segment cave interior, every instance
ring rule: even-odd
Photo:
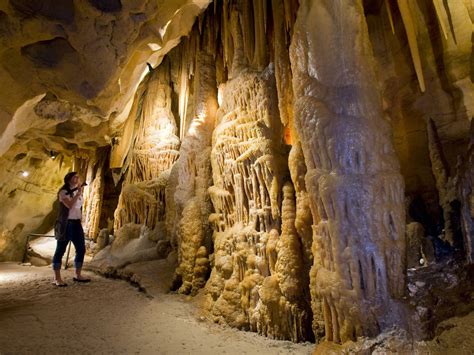
[[[474,311],[474,94],[472,82],[474,74],[473,36],[474,4],[469,0],[163,0],[0,0],[0,166],[0,261],[26,261],[42,267],[52,261],[28,246],[32,235],[50,235],[58,210],[57,193],[66,172],[77,171],[86,181],[82,224],[87,237],[88,269],[109,275],[132,263],[165,258],[175,269],[168,289],[181,294],[200,297],[200,305],[208,320],[276,339],[341,344],[400,328],[416,340],[432,339],[440,321]]]

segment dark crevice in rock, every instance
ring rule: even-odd
[[[74,5],[73,0],[63,0],[59,1],[55,0],[10,0],[11,6],[19,13],[26,17],[43,16],[52,20],[56,20],[67,23],[71,23],[74,19]]]
[[[56,128],[55,135],[60,136],[66,138],[74,138],[76,131],[76,129],[74,123],[69,121],[67,121],[57,125]]]
[[[122,9],[122,5],[120,0],[89,0],[90,4],[99,10],[103,12],[108,12],[106,13],[119,11]]]
[[[383,0],[363,0],[363,5],[365,14],[367,15],[372,14],[376,15],[379,14],[383,5]]]
[[[97,96],[100,89],[96,88],[87,81],[83,81],[80,85],[79,90],[81,94],[81,95],[87,99],[91,99]]]
[[[21,47],[21,54],[31,60],[36,66],[41,67],[52,68],[57,66],[60,64],[64,57],[76,54],[75,50],[66,39],[58,37],[49,40],[41,41]]]
[[[6,36],[4,37],[6,37],[10,35],[11,33],[10,24],[8,16],[5,12],[1,11],[0,12],[0,37]]]

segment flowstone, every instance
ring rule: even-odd
[[[295,212],[294,189],[289,181],[283,186],[284,178],[288,179],[288,173],[285,169],[280,135],[281,126],[277,112],[275,83],[272,70],[268,68],[260,74],[246,70],[220,88],[223,101],[218,113],[219,123],[214,132],[211,158],[214,184],[209,190],[215,211],[210,217],[214,228],[214,269],[206,286],[209,310],[215,321],[221,321],[242,329],[249,329],[274,338],[300,341],[313,337],[308,333],[311,314],[301,283],[302,264],[301,243],[295,227]]]
[[[290,51],[293,73],[293,87],[295,95],[295,122],[300,138],[307,168],[306,181],[313,219],[317,223],[313,228],[313,247],[314,263],[311,273],[311,283],[315,293],[322,299],[327,341],[344,342],[365,335],[371,336],[400,323],[399,309],[394,299],[402,297],[404,292],[405,248],[404,230],[405,226],[403,182],[391,141],[390,127],[382,112],[381,99],[375,86],[375,76],[369,65],[373,60],[361,1],[301,1]]]
[[[180,156],[173,170],[176,175],[176,184],[174,191],[172,206],[168,205],[167,216],[171,214],[168,231],[170,235],[176,234],[176,240],[179,266],[176,271],[176,278],[181,282],[179,293],[194,294],[205,285],[210,271],[209,254],[212,250],[211,231],[209,220],[209,216],[212,210],[208,189],[212,184],[212,177],[210,160],[211,150],[211,140],[217,106],[216,71],[213,61],[212,50],[209,38],[212,34],[209,17],[207,17],[202,34],[204,38],[202,46],[195,58],[189,58],[196,61],[196,72],[194,84],[195,114],[180,149]],[[196,30],[192,34],[198,37],[200,33]]]
[[[114,229],[116,234],[124,226],[131,223],[145,226],[151,230],[164,229],[166,196],[165,192],[171,168],[179,155],[178,151],[180,143],[176,134],[177,130],[173,114],[171,110],[171,91],[168,65],[163,65],[150,73],[147,85],[142,97],[139,97],[140,103],[137,113],[137,127],[134,133],[134,142],[128,156],[128,168],[115,214]]]

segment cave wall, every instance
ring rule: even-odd
[[[61,162],[51,159],[48,153],[23,153],[23,147],[13,146],[9,153],[4,155],[0,159],[0,164],[3,168],[0,177],[0,261],[19,261],[23,260],[27,238],[30,233],[44,234],[49,232],[56,218],[57,208],[57,194],[63,183],[63,178],[71,166],[71,161],[67,159]],[[59,156],[58,160],[63,159]]]
[[[406,283],[433,267],[435,279],[441,262],[472,263],[474,246],[473,177],[472,21],[474,10],[471,2],[335,0],[308,1],[278,0],[271,1],[225,0],[208,5],[208,1],[151,4],[116,1],[111,9],[99,1],[65,3],[58,8],[47,2],[3,1],[0,10],[4,33],[2,50],[9,59],[0,63],[12,78],[13,62],[39,81],[26,88],[21,75],[0,103],[9,123],[3,123],[0,151],[7,170],[0,174],[2,204],[0,250],[2,260],[18,260],[26,231],[37,231],[51,224],[49,212],[62,176],[72,165],[68,157],[75,153],[76,166],[88,180],[84,216],[85,229],[102,250],[94,257],[100,267],[119,268],[133,262],[167,258],[177,264],[172,289],[183,294],[198,295],[205,314],[210,320],[278,339],[343,342],[362,336],[374,336],[393,327],[406,329],[418,338],[427,337],[434,324],[451,313],[442,311],[431,320],[419,317]],[[29,40],[27,46],[18,46],[20,33],[14,26],[50,29],[58,21],[67,36]],[[93,19],[98,43],[79,52],[74,41]],[[40,182],[45,193],[33,205],[41,214],[24,223],[25,202],[32,199]],[[78,57],[82,77],[71,73],[71,61]],[[77,80],[93,83],[89,98]],[[36,171],[27,181],[17,175],[27,168]],[[119,47],[114,50],[115,31],[124,32]],[[62,165],[50,156],[60,152]],[[97,54],[115,50],[115,57]],[[96,77],[95,71],[108,67]]]
[[[414,212],[409,218],[422,224],[428,234],[435,236],[441,235],[452,244],[453,227],[449,226],[450,203],[456,198],[452,194],[458,161],[465,158],[470,138],[470,123],[473,115],[472,106],[472,44],[471,40],[472,30],[467,25],[472,22],[469,14],[473,7],[467,2],[445,2],[437,9],[438,1],[410,1],[407,8],[411,15],[416,33],[416,42],[421,54],[419,60],[424,80],[425,93],[420,91],[418,81],[413,80],[413,68],[406,30],[397,6],[381,6],[367,15],[370,38],[373,45],[377,72],[380,78],[385,111],[392,119],[395,147],[401,163],[401,171],[406,184],[406,193],[411,203],[425,205],[426,213]],[[393,23],[393,33],[389,18],[389,11],[392,15]],[[444,235],[441,231],[446,226]]]

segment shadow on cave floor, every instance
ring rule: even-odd
[[[139,282],[146,288],[146,295],[124,281],[102,277],[90,272],[85,272],[93,281],[88,284],[77,284],[72,281],[73,269],[63,271],[63,276],[68,285],[64,288],[57,288],[51,285],[51,271],[49,267],[24,266],[14,263],[0,263],[0,354],[47,353],[95,353],[212,354],[311,354],[315,344],[294,344],[290,342],[272,340],[250,333],[208,323],[200,316],[198,308],[185,296],[163,293],[162,288],[150,285],[158,278],[156,266],[151,263],[136,263],[123,270],[133,274],[141,274]]]

